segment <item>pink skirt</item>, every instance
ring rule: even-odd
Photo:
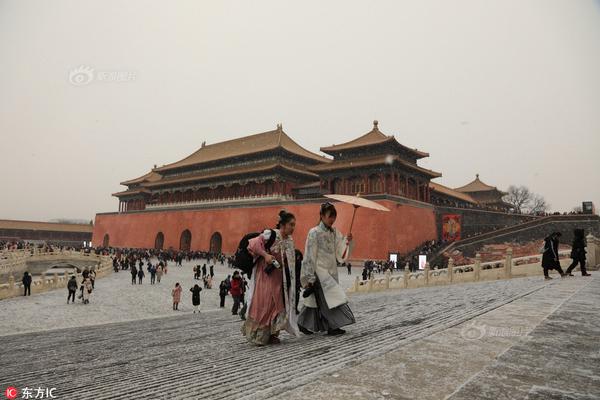
[[[274,269],[269,275],[264,271],[265,263],[261,258],[255,270],[255,281],[254,292],[247,318],[242,328],[242,332],[251,343],[258,345],[264,345],[268,344],[271,336],[277,336],[282,329],[287,325],[287,319],[283,295],[283,274],[281,269]]]

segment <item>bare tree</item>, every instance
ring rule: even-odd
[[[536,194],[533,197],[528,208],[528,212],[531,214],[545,213],[549,208],[549,205],[542,196]]]
[[[508,189],[507,195],[504,197],[504,201],[512,205],[515,212],[520,213],[525,212],[527,205],[532,199],[532,194],[527,187],[523,186],[519,186],[511,185]]]
[[[545,212],[549,209],[549,205],[543,197],[532,192],[526,186],[518,186],[512,185],[508,188],[508,192],[503,201],[505,201],[513,206],[513,210],[518,213],[526,213],[533,214]]]

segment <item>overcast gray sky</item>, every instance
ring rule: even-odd
[[[420,165],[444,173],[438,182],[452,187],[461,186],[479,174],[484,182],[505,189],[511,184],[525,185],[546,198],[554,210],[570,210],[586,199],[600,205],[600,2],[583,0],[327,1],[39,1],[0,1],[0,163],[3,180],[0,201],[0,218],[44,220],[63,217],[92,219],[96,212],[117,211],[117,200],[110,194],[123,189],[118,183],[144,174],[153,166],[177,161],[196,150],[204,140],[210,143],[273,129],[281,122],[286,132],[303,146],[315,152],[319,147],[350,140],[370,130],[374,118],[383,132],[397,136],[399,142],[431,153]],[[85,85],[85,74],[72,70],[81,66],[94,68],[94,79]]]

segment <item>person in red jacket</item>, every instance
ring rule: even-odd
[[[235,271],[232,278],[231,283],[230,293],[233,299],[232,315],[237,315],[239,307],[242,301],[243,295],[243,282],[240,276],[239,271]]]

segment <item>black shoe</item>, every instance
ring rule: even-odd
[[[573,277],[574,275],[569,272],[568,272],[564,274],[564,276],[568,276]]]
[[[582,274],[582,276],[591,276],[591,274],[587,273],[586,274]]]
[[[545,276],[545,280],[551,280],[554,279],[548,276]]]
[[[346,331],[342,329],[338,328],[336,329],[329,329],[327,334],[333,336],[338,335],[342,335],[347,332]]]
[[[299,328],[300,332],[306,335],[310,335],[314,334],[313,332],[301,326],[299,326]]]

